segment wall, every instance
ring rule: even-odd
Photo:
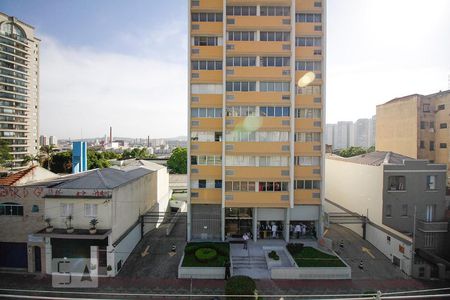
[[[382,210],[382,196],[383,174],[382,167],[376,166],[364,165],[325,158],[325,167],[327,171],[325,174],[326,189],[325,190],[325,198],[330,200],[344,207],[349,210],[364,216],[368,216],[371,221],[381,224]]]
[[[137,224],[119,244],[115,248],[108,247],[107,265],[110,265],[112,268],[112,270],[107,272],[109,276],[115,276],[120,270],[117,269],[118,263],[122,260],[122,267],[129,256],[139,242],[141,238],[141,228],[140,224]],[[112,250],[112,253],[109,252]]]

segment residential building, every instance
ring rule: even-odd
[[[50,136],[49,139],[49,145],[56,146],[58,146],[58,142],[56,137],[54,136]]]
[[[188,211],[188,240],[197,239],[229,240],[242,237],[242,233],[251,232],[254,239],[264,238],[268,227],[276,229],[275,238],[290,240],[289,227],[299,223],[306,224],[310,235],[321,235],[322,230],[320,222],[323,184],[323,157],[324,151],[323,134],[325,111],[325,11],[326,0],[275,0],[270,2],[262,0],[200,0],[190,2],[189,17],[189,98],[188,135],[190,139],[188,147],[188,186],[189,190]],[[308,85],[297,86],[298,79],[314,79]]]
[[[339,121],[336,125],[336,131],[334,149],[344,149],[348,148],[353,145],[354,145],[354,129],[353,122],[351,121]]]
[[[20,164],[26,155],[32,155],[38,153],[39,111],[39,45],[40,41],[35,35],[35,31],[33,27],[11,16],[0,13],[0,128],[0,138],[6,140],[10,143],[11,153],[13,156],[13,167],[20,167]]]
[[[40,135],[39,140],[39,147],[46,146],[50,145],[49,144],[49,141],[47,136],[45,135]]]
[[[58,177],[59,176],[43,168],[37,166],[33,166],[26,169],[9,175],[0,179],[0,270],[6,270],[37,272],[45,272],[45,244],[43,239],[31,235],[45,226],[44,220],[45,212],[44,190],[41,186],[25,187],[24,185],[41,180],[49,179]]]
[[[326,124],[326,127],[324,135],[325,144],[327,145],[331,145],[331,146],[336,144],[336,124]]]
[[[369,143],[370,137],[370,125],[371,119],[358,119],[354,124],[354,129],[355,137],[354,146],[359,147],[367,148],[371,146]]]
[[[335,150],[343,149],[354,146],[359,147],[368,148],[375,145],[375,117],[374,115],[371,119],[365,118],[359,119],[355,122],[349,121],[341,121],[336,124],[326,124],[325,141],[327,145],[332,145]]]
[[[73,259],[98,259],[98,276],[115,276],[119,271],[137,244],[145,233],[157,226],[157,221],[147,225],[143,221],[143,217],[146,213],[166,211],[168,206],[168,177],[167,168],[160,166],[148,166],[137,161],[136,165],[130,165],[120,168],[111,168],[97,169],[61,177],[53,180],[43,181],[28,185],[44,187],[45,217],[49,219],[54,229],[50,232],[43,226],[33,234],[33,238],[45,238],[45,270],[49,274],[56,269],[55,262],[64,258]],[[95,233],[88,231],[91,227],[90,222],[93,218],[98,220],[97,229]]]
[[[447,165],[450,171],[450,90],[428,95],[422,95],[416,94],[394,99],[381,105],[377,105],[376,140],[376,149],[382,151],[393,151],[413,158],[422,159],[426,159],[430,161]],[[450,178],[448,174],[447,184],[450,185]]]
[[[447,208],[445,196],[446,190],[446,165],[440,164],[432,164],[425,160],[418,160],[390,152],[377,151],[349,158],[344,158],[334,155],[326,156],[326,185],[324,209],[331,216],[335,213],[347,213],[349,218],[353,216],[365,216],[366,222],[361,224],[346,225],[375,246],[406,274],[422,278],[440,277],[444,279],[446,263],[442,263],[441,257],[446,253],[445,242],[448,238],[448,223],[446,215]]]

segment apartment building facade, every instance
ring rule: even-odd
[[[188,135],[190,139],[188,147],[188,169],[189,195],[188,206],[188,239],[209,239],[224,240],[241,236],[246,232],[252,233],[254,239],[267,238],[267,229],[275,229],[275,233],[270,233],[271,237],[288,240],[292,237],[288,229],[299,223],[307,226],[309,235],[320,235],[322,230],[320,222],[323,182],[323,127],[325,115],[325,1],[317,0],[191,0],[189,12],[189,48]],[[314,75],[308,85],[297,86],[298,79],[309,79],[313,71]]]
[[[422,159],[426,159],[436,163],[446,164],[450,171],[450,90],[445,91],[425,96],[416,94],[394,99],[384,104],[377,106],[376,137],[376,149],[382,151],[393,151],[413,158]],[[450,178],[448,174],[447,184],[450,185]]]
[[[12,166],[20,166],[20,163],[26,155],[37,153],[38,147],[38,138],[39,124],[38,120],[39,98],[39,45],[40,41],[35,35],[33,27],[13,17],[0,13],[0,139],[7,140],[11,149],[11,153],[13,156]]]

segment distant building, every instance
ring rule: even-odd
[[[346,223],[348,227],[362,236],[376,247],[406,274],[421,278],[445,277],[445,267],[439,257],[444,255],[448,251],[445,247],[445,242],[448,237],[448,223],[446,215],[447,208],[445,196],[446,174],[446,165],[440,164],[430,164],[425,160],[418,160],[394,153],[378,151],[349,158],[344,158],[334,155],[327,156],[325,164],[325,179],[327,183],[325,194],[324,210],[331,216],[335,213],[346,213],[350,216],[358,215],[367,217],[366,225]]]
[[[371,146],[369,143],[370,137],[370,127],[371,119],[359,119],[354,123],[355,141],[354,146],[367,148]]]
[[[354,143],[354,133],[353,122],[351,121],[338,121],[336,127],[336,132],[334,140],[334,149],[344,149],[349,147],[353,145]]]
[[[337,125],[335,124],[326,124],[325,134],[324,138],[325,142],[325,144],[330,145],[332,146],[336,144],[336,133]]]
[[[10,142],[11,153],[13,156],[13,167],[20,167],[22,161],[26,155],[32,155],[37,154],[38,150],[39,130],[39,59],[39,47],[40,41],[35,35],[35,31],[33,27],[11,16],[0,13],[0,46],[1,58],[0,65],[1,69],[0,76],[0,100],[1,104],[0,113],[0,121],[3,125],[0,129],[0,137]]]
[[[48,146],[49,145],[49,141],[47,136],[43,135],[42,134],[39,138],[39,145],[40,147],[44,146]]]
[[[363,118],[364,119],[359,119],[354,123],[351,121],[341,121],[336,124],[326,124],[325,137],[325,143],[332,146],[332,148],[336,150],[343,149],[354,146],[368,148],[375,145],[375,115],[371,119]]]
[[[425,96],[416,94],[394,99],[381,105],[377,105],[376,126],[376,149],[382,151],[393,151],[411,157],[419,159],[426,159],[438,163],[446,164],[450,171],[450,90]],[[450,186],[450,176],[448,175],[447,181]]]
[[[58,144],[57,138],[54,136],[50,136],[49,139],[49,145],[53,146],[57,146]]]

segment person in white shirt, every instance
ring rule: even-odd
[[[277,237],[277,225],[274,223],[272,226],[272,237],[275,238]]]
[[[303,224],[302,227],[302,234],[303,236],[306,235],[306,225]]]
[[[295,227],[294,232],[297,238],[299,238],[301,233],[301,228],[300,224],[297,224]]]
[[[243,249],[248,249],[247,245],[248,243],[249,237],[246,232],[245,234],[244,232],[243,237],[244,244]]]

